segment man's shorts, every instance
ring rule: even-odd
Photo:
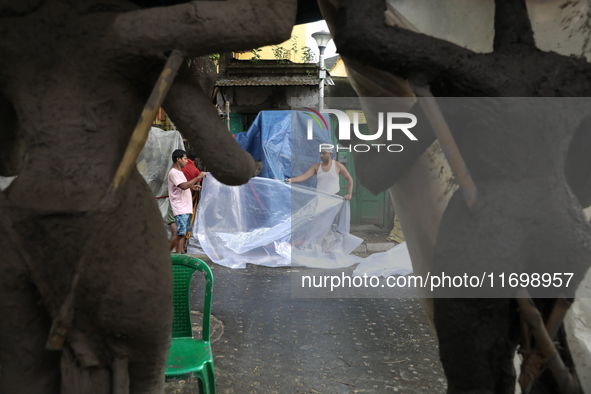
[[[175,216],[176,226],[176,234],[180,236],[182,236],[186,235],[189,230],[190,232],[190,223],[192,214],[183,214]]]

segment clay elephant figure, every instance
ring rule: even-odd
[[[411,236],[407,240],[412,259],[428,263],[415,271],[436,275],[468,273],[492,274],[495,278],[504,273],[573,273],[573,281],[568,291],[534,295],[535,310],[527,297],[513,289],[505,289],[506,294],[453,291],[438,289],[433,294],[433,319],[440,346],[441,359],[448,382],[448,393],[513,393],[515,385],[513,357],[518,344],[525,357],[520,381],[524,392],[581,392],[561,324],[568,305],[591,263],[591,229],[581,208],[591,205],[591,169],[587,153],[591,147],[589,100],[591,68],[585,59],[564,56],[537,48],[524,0],[496,0],[494,6],[494,38],[490,53],[481,54],[441,39],[422,34],[392,6],[402,2],[378,0],[367,2],[320,0],[320,5],[348,71],[351,82],[360,96],[370,131],[377,130],[377,111],[386,111],[384,104],[366,97],[407,97],[403,100],[390,100],[390,111],[409,111],[417,115],[417,127],[412,130],[419,140],[411,142],[403,135],[386,140],[386,136],[374,142],[404,145],[404,152],[393,155],[382,151],[369,155],[360,153],[355,156],[357,175],[363,185],[376,193],[393,187],[403,230]],[[465,165],[455,169],[456,180],[469,172],[475,190],[464,188],[454,192],[453,182],[436,190],[434,196],[409,195],[410,190],[432,193],[433,189],[419,184],[430,182],[428,172],[419,180],[416,159],[436,173],[432,160],[442,148],[432,145],[444,119]],[[540,343],[550,343],[553,338],[560,343],[559,353],[539,351]],[[432,96],[458,98],[437,100],[440,113],[426,111]],[[547,331],[533,328],[525,310],[538,314],[536,325],[553,327]],[[425,214],[411,197],[432,205],[431,216]],[[402,196],[415,211],[400,213]],[[522,285],[531,293],[536,293],[532,286]],[[443,149],[452,152],[448,144]]]
[[[19,175],[0,197],[0,360],[0,393],[160,393],[164,383],[163,373],[170,337],[172,308],[170,259],[165,232],[152,194],[135,168],[126,183],[112,193],[108,192],[134,127],[170,51],[179,49],[188,58],[279,43],[289,38],[296,13],[296,1],[186,2],[165,7],[144,8],[130,1],[92,0],[21,0],[0,2],[0,116],[3,122],[0,134],[0,175]],[[162,105],[217,179],[228,184],[242,184],[255,175],[255,161],[236,144],[221,123],[209,97],[192,81],[187,70],[182,67]],[[62,352],[46,350],[57,345]]]

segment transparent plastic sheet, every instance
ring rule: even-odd
[[[348,202],[337,196],[318,192],[314,189],[258,177],[241,186],[228,186],[222,184],[209,174],[204,180],[201,198],[191,238],[188,243],[188,253],[198,254],[202,251],[218,264],[232,268],[245,268],[247,263],[275,267],[296,265],[325,268],[338,268],[350,266],[360,261],[359,257],[350,254],[364,240],[349,234],[350,206]]]
[[[411,260],[406,242],[404,242],[387,251],[373,254],[364,259],[355,269],[352,276],[381,276],[385,278],[394,275],[407,275],[413,273],[413,270]]]
[[[171,154],[175,149],[184,149],[184,146],[181,134],[177,130],[165,131],[156,127],[152,127],[145,145],[140,154],[136,162],[138,170],[148,184],[155,197],[168,196],[167,176],[172,166]],[[167,214],[169,200],[166,198],[158,198],[157,201],[162,217],[165,218]]]
[[[319,268],[340,268],[350,266],[361,261],[360,257],[351,254],[364,240],[349,233],[350,229],[350,202],[332,194],[321,192],[309,187],[297,185],[291,185],[292,219],[292,265]]]

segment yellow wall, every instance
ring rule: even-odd
[[[306,46],[306,25],[304,24],[294,26],[292,32],[291,39],[277,45],[291,51],[288,60],[298,63],[304,62],[303,57],[302,59],[303,53],[302,47]],[[259,53],[261,60],[277,60],[272,50],[276,45],[259,48],[262,50]],[[250,52],[243,53],[234,53],[235,58],[242,60],[250,60],[254,55]],[[298,51],[294,55],[293,47]]]
[[[331,70],[329,70],[330,75],[336,77],[348,77],[346,68],[345,67],[343,60],[339,58]]]

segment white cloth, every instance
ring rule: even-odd
[[[322,169],[322,163],[320,163],[317,174],[317,190],[332,194],[337,194],[340,190],[339,180],[339,176],[336,171],[336,167],[335,160],[331,160],[331,166],[328,171],[324,172]]]

